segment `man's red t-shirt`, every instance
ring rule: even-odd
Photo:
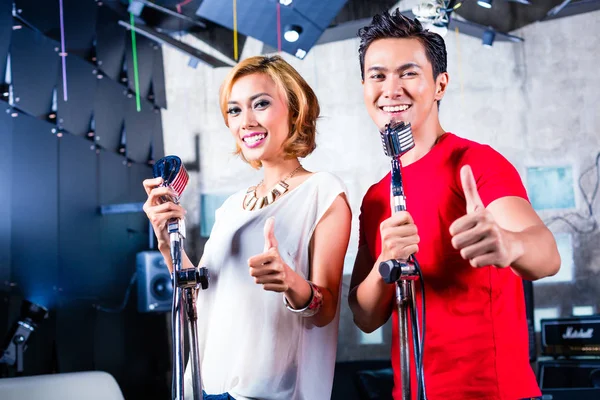
[[[420,238],[419,251],[416,255],[422,269],[426,300],[426,331],[424,355],[425,380],[428,399],[461,400],[477,399],[496,400],[512,400],[541,395],[528,359],[528,337],[522,281],[511,269],[494,267],[474,268],[451,245],[450,225],[466,213],[466,203],[460,179],[460,168],[467,164],[471,166],[480,196],[485,206],[500,197],[515,196],[527,199],[527,195],[516,169],[502,156],[490,147],[446,133],[427,154],[416,162],[403,168],[403,182],[407,199],[407,209],[414,219]],[[381,251],[380,223],[390,217],[390,174],[369,189],[363,200],[360,218],[360,242],[367,245],[373,260],[377,259]],[[398,312],[394,305],[391,358],[394,372],[394,399],[401,399],[401,383],[398,336]],[[420,283],[416,283],[417,309],[420,315],[421,298]],[[416,397],[416,379],[413,372],[413,397]]]

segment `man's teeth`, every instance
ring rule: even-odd
[[[397,106],[383,106],[382,108],[384,112],[399,112],[407,110],[410,106],[408,105],[401,105]]]
[[[258,135],[251,136],[243,139],[245,143],[252,144],[257,142],[265,138],[266,136],[266,134],[260,134]]]

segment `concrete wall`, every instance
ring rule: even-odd
[[[575,181],[581,172],[593,165],[596,154],[600,151],[600,76],[597,71],[600,57],[600,11],[532,25],[514,33],[526,39],[522,44],[497,42],[492,48],[484,48],[479,39],[450,32],[446,36],[450,86],[441,108],[441,120],[445,129],[467,138],[491,145],[513,162],[525,180],[528,166],[571,165]],[[322,107],[317,150],[303,162],[307,169],[332,171],[347,183],[354,215],[352,242],[348,252],[346,273],[350,273],[356,246],[360,200],[369,186],[380,179],[388,170],[388,160],[383,156],[375,127],[364,109],[357,54],[358,40],[353,39],[314,47],[303,61],[283,55],[302,74],[318,95]],[[222,120],[218,106],[218,88],[229,68],[212,69],[201,65],[195,70],[187,66],[187,58],[168,48],[164,48],[169,108],[163,115],[166,151],[191,161],[194,156],[194,135],[200,136],[201,169],[193,177],[183,201],[188,209],[189,225],[198,225],[200,218],[200,193],[227,194],[260,181],[260,172],[255,171],[232,155],[234,142]],[[592,306],[592,311],[598,311],[600,286],[600,234],[597,229],[592,234],[572,234],[575,272],[570,282],[536,284],[535,299],[541,315],[571,316],[572,305]],[[354,327],[344,298],[339,351],[339,359],[388,357],[389,329],[365,339]],[[263,44],[249,38],[242,54],[243,57],[259,54]],[[576,211],[585,214],[584,204],[577,188],[573,188],[577,204]],[[550,226],[556,232],[573,232],[565,223],[557,222]],[[595,182],[592,172],[583,181],[589,196]],[[188,243],[192,254],[200,253],[202,240]],[[564,213],[560,211],[544,211],[539,214],[546,219]],[[381,345],[360,345],[360,340],[384,341]],[[184,41],[205,49],[201,42],[185,37]]]

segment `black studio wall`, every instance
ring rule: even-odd
[[[65,70],[62,65],[58,0],[0,0],[0,182],[2,193],[0,207],[0,341],[18,316],[21,300],[27,299],[49,308],[50,315],[31,336],[24,358],[24,375],[103,369],[116,377],[126,399],[169,397],[169,346],[167,319],[164,314],[138,314],[134,289],[124,310],[118,311],[135,270],[135,253],[149,249],[148,222],[142,213],[99,215],[101,205],[144,202],[146,196],[140,181],[151,176],[151,161],[164,156],[160,111],[166,107],[162,48],[142,37],[136,37],[141,111],[137,110],[133,76],[131,33],[117,24],[123,15],[95,0],[64,0]],[[119,312],[99,311],[99,307]]]

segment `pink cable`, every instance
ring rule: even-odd
[[[281,52],[282,45],[281,44],[281,9],[279,1],[277,1],[277,38],[278,48],[278,52]]]

